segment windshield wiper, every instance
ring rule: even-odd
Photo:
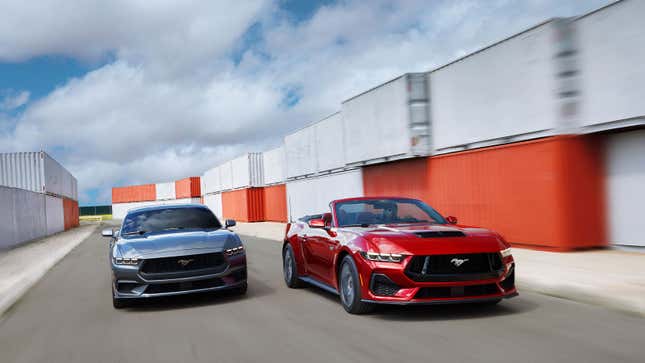
[[[170,227],[166,228],[161,229],[163,230],[181,230],[186,228],[184,227]]]
[[[121,234],[124,236],[133,235],[142,235],[148,232],[149,231],[141,230],[135,230],[137,231],[132,231]]]
[[[361,224],[352,224],[340,226],[343,227],[356,227],[367,228],[373,224],[363,223]]]

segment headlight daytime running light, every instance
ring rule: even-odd
[[[360,254],[366,259],[372,261],[385,262],[389,262],[400,263],[403,259],[404,255],[400,254],[389,254],[385,253],[367,252],[361,251]]]
[[[118,265],[137,265],[139,261],[138,258],[125,258],[118,257],[114,258],[114,263]]]
[[[225,254],[228,256],[231,256],[240,254],[244,252],[244,246],[240,246],[238,247],[232,248],[225,250]]]
[[[506,248],[508,249],[501,250],[500,253],[503,259],[504,258],[511,256],[512,254],[511,248]]]

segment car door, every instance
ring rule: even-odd
[[[334,233],[330,233],[329,229],[317,228],[309,228],[306,241],[303,245],[306,245],[308,259],[307,263],[309,271],[316,279],[329,285],[332,285],[333,279],[333,259],[338,243]],[[324,218],[327,224],[331,227],[331,214],[326,214]]]

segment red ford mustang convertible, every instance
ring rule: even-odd
[[[375,304],[436,304],[474,302],[495,304],[503,299],[517,296],[517,291],[514,284],[514,262],[509,244],[498,234],[485,229],[458,225],[455,217],[445,218],[425,203],[416,199],[385,197],[367,197],[336,200],[330,203],[331,213],[303,217],[287,226],[283,250],[283,271],[286,284],[293,289],[309,283],[339,295],[343,306],[349,313],[366,313]]]

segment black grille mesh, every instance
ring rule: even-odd
[[[206,254],[201,254],[185,256],[150,259],[144,260],[143,264],[141,268],[141,272],[148,274],[181,272],[219,267],[220,266],[226,266],[226,261],[224,255],[221,253],[210,253]]]
[[[406,269],[406,275],[416,281],[442,281],[461,280],[461,277],[467,277],[470,279],[476,279],[495,278],[502,268],[501,256],[497,253],[478,253],[476,254],[451,254],[443,255],[413,256]]]
[[[374,274],[370,284],[370,288],[375,295],[384,296],[392,296],[396,294],[400,288],[399,286],[384,275],[380,274]]]

